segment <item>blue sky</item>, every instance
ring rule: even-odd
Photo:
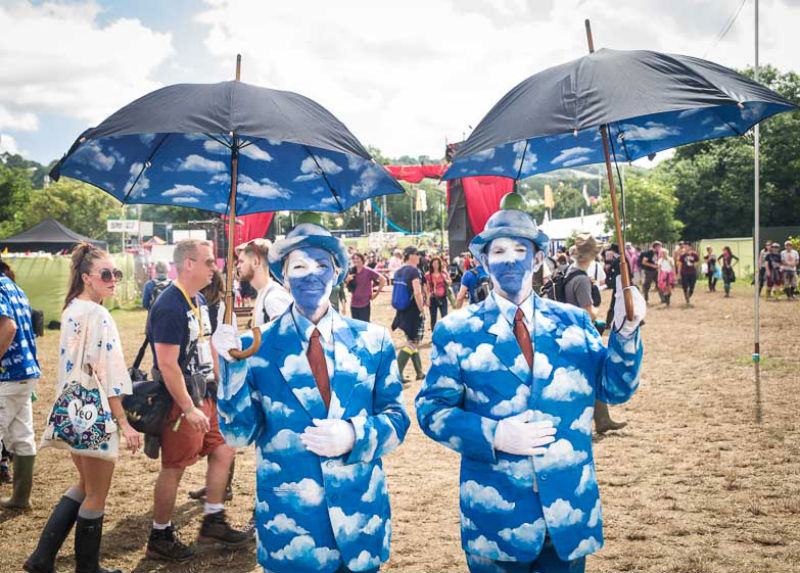
[[[733,68],[753,65],[753,0],[749,0],[724,40],[714,43],[720,31],[735,12],[741,0],[619,0],[611,4],[600,0],[408,0],[402,3],[232,0],[171,0],[36,2],[17,0],[0,1],[0,143],[0,149],[16,151],[44,163],[61,156],[80,133],[130,101],[164,85],[183,82],[213,82],[233,79],[235,54],[243,53],[243,82],[298,92],[314,99],[343,121],[365,145],[375,145],[388,155],[442,155],[445,141],[461,140],[503,94],[526,77],[542,69],[583,55],[586,50],[582,19],[592,18],[596,45],[621,49],[651,49],[708,58]],[[800,19],[800,0],[761,0],[761,61],[800,72],[800,43],[796,29]]]

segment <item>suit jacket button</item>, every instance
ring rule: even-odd
[[[546,475],[540,475],[542,476],[537,475],[537,479],[540,481],[546,481],[547,477]]]

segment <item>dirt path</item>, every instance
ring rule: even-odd
[[[645,354],[641,387],[629,403],[611,409],[613,417],[629,421],[629,427],[594,442],[604,514],[606,545],[598,554],[588,557],[588,571],[800,571],[800,304],[762,303],[762,362],[760,388],[755,385],[752,362],[752,297],[738,289],[732,298],[699,292],[693,309],[651,307],[644,332]],[[467,571],[459,541],[458,492],[458,456],[424,437],[414,419],[404,444],[386,460],[394,523],[392,558],[384,568],[385,572]],[[104,564],[134,571],[259,571],[253,552],[225,553],[204,552],[189,565],[169,566],[143,558],[151,520],[152,490],[159,465],[141,455],[120,457],[108,504],[104,543]],[[38,458],[32,511],[24,513],[0,513],[0,571],[18,571],[26,555],[32,550],[50,510],[74,477],[72,466],[62,451],[44,450]],[[197,535],[203,507],[187,498],[186,491],[202,484],[204,462],[186,471],[174,519],[186,541]],[[38,437],[52,399],[58,340],[57,333],[47,332],[39,347],[45,374],[34,409]],[[227,512],[240,524],[247,520],[254,484],[254,456],[249,449],[238,454],[235,497]],[[130,360],[140,342],[145,313],[123,312],[115,314]],[[381,324],[390,324],[389,296],[382,296],[372,314]],[[56,565],[66,572],[74,567],[69,538]],[[419,383],[413,383],[404,396],[411,413]],[[428,337],[421,353],[426,366],[430,349]]]

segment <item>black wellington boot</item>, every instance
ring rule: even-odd
[[[117,569],[111,570],[100,567],[99,562],[100,547],[102,536],[102,528],[104,516],[92,519],[88,519],[78,516],[76,521],[75,544],[75,558],[76,564],[75,573],[123,573]]]
[[[53,510],[41,534],[37,547],[24,563],[22,568],[29,573],[53,573],[55,569],[54,565],[55,559],[64,541],[69,534],[77,518],[79,509],[81,504],[67,496],[63,496]]]

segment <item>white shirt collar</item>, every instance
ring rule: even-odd
[[[308,343],[315,328],[319,330],[323,343],[327,344],[332,340],[333,332],[333,310],[330,304],[325,314],[316,325],[299,312],[294,303],[291,311],[300,336],[304,343]]]
[[[527,328],[532,329],[534,313],[533,300],[533,293],[518,306],[500,295],[492,291],[490,296],[494,297],[495,302],[499,310],[513,328],[515,313],[519,307],[523,312],[524,318]]]

